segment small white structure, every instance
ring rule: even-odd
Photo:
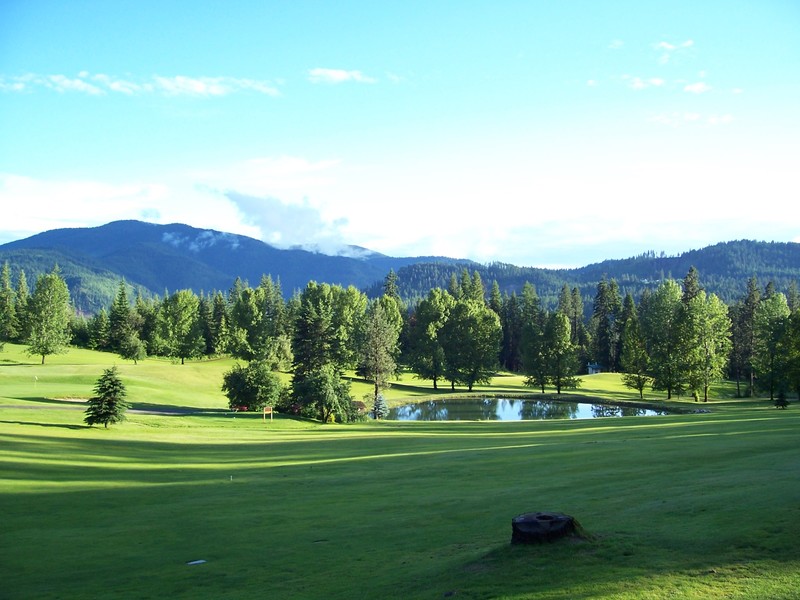
[[[600,373],[602,372],[602,368],[600,364],[596,362],[592,362],[587,364],[587,371],[589,375]]]

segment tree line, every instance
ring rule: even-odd
[[[168,357],[178,362],[201,357],[229,355],[243,362],[224,375],[223,389],[232,407],[255,409],[268,405],[324,420],[351,420],[359,416],[359,403],[353,401],[344,374],[351,371],[375,384],[369,400],[376,416],[386,411],[382,391],[404,366],[417,377],[454,389],[488,383],[499,369],[523,374],[527,385],[541,392],[579,387],[581,375],[593,369],[622,373],[624,383],[642,396],[646,388],[664,392],[668,398],[685,395],[707,401],[712,383],[728,377],[736,381],[740,395],[767,392],[773,400],[800,392],[800,302],[794,286],[782,294],[769,282],[762,290],[753,277],[747,282],[747,294],[729,306],[702,288],[698,271],[692,266],[682,281],[666,279],[653,290],[645,289],[637,300],[629,292],[623,296],[615,279],[602,278],[596,287],[590,316],[586,319],[582,291],[563,285],[556,307],[546,309],[531,283],[524,284],[520,293],[501,293],[496,280],[487,290],[477,271],[452,274],[447,289],[436,287],[416,302],[404,302],[398,292],[398,275],[390,270],[379,296],[371,299],[357,288],[313,282],[285,300],[279,282],[265,275],[255,288],[238,278],[228,291],[205,294],[182,290],[147,299],[121,281],[112,304],[89,317],[77,315],[70,307],[68,288],[57,268],[38,277],[32,292],[21,270],[14,285],[7,262],[0,273],[0,340],[27,344],[29,354],[43,357],[66,350],[69,344],[114,353],[135,362],[150,356]],[[291,385],[281,386],[276,371],[291,372]]]

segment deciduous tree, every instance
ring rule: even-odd
[[[565,388],[574,388],[580,386],[580,380],[577,376],[577,358],[575,352],[575,347],[572,343],[569,317],[561,311],[555,311],[548,316],[544,336],[547,358],[548,369],[547,378],[550,383],[554,385],[558,394]]]
[[[199,300],[196,294],[190,290],[180,290],[164,299],[159,312],[158,327],[158,337],[160,338],[162,351],[165,355],[173,358],[180,359],[181,364],[185,364],[185,359],[203,356],[204,343],[199,316]]]
[[[681,307],[681,288],[673,279],[667,279],[650,295],[641,316],[641,324],[650,358],[651,372],[653,379],[652,389],[667,391],[667,399],[672,399],[672,394],[681,391],[682,374],[680,368],[681,361],[680,330],[679,324]]]
[[[756,310],[754,323],[755,341],[754,366],[762,388],[769,391],[770,399],[774,401],[776,393],[787,384],[786,378],[787,368],[786,360],[790,353],[788,341],[789,321],[790,313],[785,295],[781,293],[771,293],[760,302]]]
[[[30,320],[29,324],[28,349],[28,354],[41,356],[43,365],[47,355],[65,353],[71,340],[70,321],[72,312],[68,287],[57,266],[48,274],[39,275],[28,309]]]
[[[243,367],[237,364],[229,371],[223,375],[222,390],[228,398],[230,408],[235,409],[243,407],[250,411],[258,411],[267,406],[275,406],[279,401],[283,388],[281,381],[270,369],[266,362],[256,360]]]
[[[419,379],[432,379],[434,389],[438,389],[438,380],[444,377],[445,371],[445,357],[440,336],[441,329],[444,325],[455,302],[450,294],[440,288],[435,288],[429,291],[428,296],[419,303],[411,318],[409,337],[409,365]]]
[[[623,326],[622,337],[621,365],[623,374],[622,379],[624,385],[629,388],[637,390],[640,395],[640,399],[643,398],[643,391],[646,386],[652,383],[652,379],[649,374],[650,366],[650,361],[647,351],[646,344],[641,331],[638,315],[635,311],[625,321]]]
[[[502,333],[499,318],[486,304],[483,300],[479,301],[467,298],[463,298],[455,303],[441,331],[442,347],[444,351],[446,376],[454,389],[456,383],[464,383],[470,391],[476,383],[488,383],[497,368]]]

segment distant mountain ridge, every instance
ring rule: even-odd
[[[472,264],[467,261],[436,257],[414,258],[394,258],[353,246],[353,256],[333,256],[300,249],[280,249],[250,237],[180,224],[161,225],[130,220],[112,222],[98,227],[58,229],[45,232],[0,246],[0,261],[8,260],[13,268],[24,269],[31,284],[38,273],[50,271],[57,262],[69,286],[76,306],[82,310],[92,312],[108,304],[122,277],[132,286],[153,295],[181,289],[210,292],[229,289],[238,276],[256,286],[264,274],[279,280],[285,294],[304,288],[310,280],[363,288],[385,277],[387,273],[417,261]]]
[[[354,246],[351,255],[332,256],[296,248],[284,250],[245,236],[176,224],[160,225],[136,221],[117,221],[97,227],[52,230],[0,246],[0,262],[9,261],[14,276],[23,268],[31,287],[37,275],[58,265],[69,286],[77,309],[90,313],[110,304],[121,279],[146,294],[160,295],[180,289],[209,292],[230,289],[237,276],[255,286],[265,274],[280,282],[286,296],[314,281],[355,286],[373,296],[381,293],[385,276],[393,269],[398,275],[401,294],[407,298],[422,298],[433,287],[447,288],[452,277],[466,270],[479,273],[488,292],[495,280],[503,293],[519,292],[526,281],[532,283],[545,303],[553,306],[563,285],[579,288],[589,310],[597,283],[604,277],[617,280],[623,293],[630,292],[637,296],[644,288],[656,286],[665,277],[681,279],[692,265],[699,270],[703,287],[731,303],[743,294],[748,277],[756,276],[762,286],[772,280],[781,292],[800,279],[800,244],[742,240],[726,242],[671,257],[650,252],[628,259],[608,260],[576,269],[547,269],[517,266],[501,263],[482,264],[467,260],[442,257],[391,257]]]

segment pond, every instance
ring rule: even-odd
[[[634,407],[550,400],[495,398],[477,399],[435,400],[393,408],[389,411],[388,420],[412,421],[475,421],[479,420],[508,421],[554,419],[590,419],[606,417],[641,416],[652,416],[666,414],[668,412]]]

